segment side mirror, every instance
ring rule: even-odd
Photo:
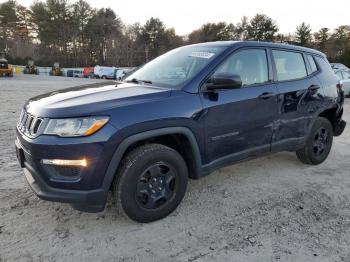
[[[242,81],[240,76],[238,75],[232,74],[222,73],[213,76],[209,79],[205,85],[205,86],[207,90],[224,89],[236,89],[241,87],[242,85]]]

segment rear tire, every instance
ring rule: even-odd
[[[330,152],[332,146],[333,138],[333,129],[332,125],[329,120],[323,117],[318,117],[312,127],[305,144],[303,148],[295,152],[299,160],[305,164],[316,165],[320,164],[326,160]]]
[[[148,144],[138,147],[132,151],[123,159],[113,186],[118,209],[122,210],[128,217],[137,222],[145,223],[154,221],[165,217],[174,211],[183,199],[186,191],[188,179],[188,171],[186,163],[180,154],[176,151],[166,146],[158,144]]]

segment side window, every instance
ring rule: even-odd
[[[277,80],[280,81],[299,79],[307,76],[307,73],[304,60],[302,55],[303,54],[294,52],[286,51],[273,50],[273,56],[276,67],[277,76]]]
[[[266,52],[264,49],[248,49],[240,51],[233,54],[227,59],[223,62],[215,72],[214,75],[223,73],[240,75],[241,79],[244,86],[255,84],[259,84],[268,82],[268,66]]]
[[[348,72],[344,71],[342,72],[343,74],[344,79],[349,79],[350,78],[350,74]]]
[[[313,56],[309,55],[306,56],[310,65],[311,69],[311,74],[317,71],[318,70],[315,62]]]

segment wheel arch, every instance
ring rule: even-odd
[[[335,107],[329,108],[324,110],[318,114],[318,117],[323,117],[329,120],[332,125],[334,133],[335,137],[336,136],[340,135],[345,127],[343,128],[340,127],[339,124],[343,114],[343,108],[339,109],[336,105]]]
[[[178,151],[184,158],[187,165],[189,169],[189,178],[196,179],[200,177],[201,167],[202,163],[201,160],[201,156],[198,144],[196,139],[193,133],[189,128],[185,127],[169,127],[167,128],[163,128],[142,132],[128,137],[122,141],[115,151],[113,155],[109,165],[107,169],[103,183],[103,188],[108,191],[116,175],[120,162],[127,153],[131,150],[139,145],[146,143],[151,140],[153,142],[158,141],[162,144],[170,147]],[[174,144],[169,144],[170,141],[167,142],[165,138],[173,137],[175,139],[179,139],[181,136],[187,139],[180,142],[185,142],[185,146],[180,149],[175,146],[180,145],[173,140]],[[188,152],[180,151],[186,148],[189,150]],[[186,143],[188,143],[188,147],[187,147]]]

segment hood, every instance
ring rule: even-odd
[[[83,116],[92,115],[112,108],[159,99],[170,96],[171,92],[171,88],[162,88],[149,85],[143,85],[128,83],[124,83],[116,85],[117,84],[96,84],[80,86],[56,91],[41,95],[30,99],[25,105],[26,111],[33,115],[41,117],[60,117]]]

